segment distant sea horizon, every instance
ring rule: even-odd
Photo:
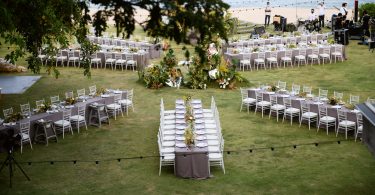
[[[324,2],[326,7],[329,8],[334,8],[334,6],[338,8],[340,8],[343,2],[349,3],[348,4],[347,8],[349,9],[353,9],[354,7],[354,0],[347,1],[337,0],[324,0],[326,1],[321,0],[317,1],[318,0],[293,0],[287,1],[283,0],[222,0],[226,3],[230,5],[230,8],[243,8],[247,7],[258,8],[265,7],[267,2],[268,1],[270,2],[270,6],[273,7],[296,7],[295,3],[297,3],[297,7],[306,8],[316,8],[320,2]],[[374,3],[374,0],[359,0],[359,5],[365,3],[370,3],[370,2]]]
[[[327,9],[328,8],[334,8],[334,6],[338,8],[340,8],[342,3],[344,2],[348,3],[347,9],[353,9],[354,7],[354,0],[347,1],[337,0],[324,0],[326,1],[321,0],[317,1],[318,0],[288,0],[290,1],[282,0],[224,0],[222,1],[230,5],[230,8],[261,8],[266,6],[267,1],[269,1],[271,7],[288,7],[295,8],[297,2],[297,7],[304,8],[316,8],[320,2],[324,2]],[[374,3],[375,1],[373,0],[359,0],[359,5],[365,3]],[[90,7],[96,9],[100,6],[91,4]]]

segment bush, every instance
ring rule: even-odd
[[[365,4],[361,4],[359,7],[359,14],[361,18],[363,15],[363,11],[366,10],[368,14],[372,17],[375,17],[375,3],[363,3]]]

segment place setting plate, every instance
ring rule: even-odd
[[[194,132],[198,135],[204,135],[205,133],[206,132],[202,130],[198,130]]]
[[[102,94],[101,97],[103,98],[107,98],[111,96],[108,94]]]
[[[184,119],[186,117],[183,115],[176,115],[176,119]]]
[[[204,123],[204,120],[197,119],[198,120],[195,120],[196,125],[197,124],[201,124]]]
[[[183,130],[179,130],[175,132],[177,133],[175,134],[180,135],[182,135],[186,132]]]
[[[197,143],[196,146],[200,148],[206,147],[209,145],[206,143]]]
[[[198,136],[197,135],[196,140],[201,141],[208,139],[204,136]]]
[[[331,108],[335,108],[339,109],[343,106],[338,105],[334,105],[332,106],[331,107]]]
[[[176,129],[183,130],[186,128],[186,125],[178,125],[177,124]]]
[[[290,95],[282,94],[277,96],[284,98],[290,97]]]
[[[203,112],[204,111],[200,109],[198,110],[194,110],[194,114],[202,114]]]
[[[176,143],[176,147],[181,148],[185,148],[186,146],[186,144],[184,143]]]
[[[185,139],[185,137],[181,136],[176,137],[176,140],[179,141],[184,141]]]
[[[184,104],[184,101],[182,100],[176,100],[176,104]]]
[[[299,101],[303,101],[307,99],[303,98],[296,98],[295,100]]]
[[[183,105],[176,105],[176,109],[185,109],[185,106]]]
[[[196,109],[202,108],[202,105],[200,104],[196,104],[194,105],[193,103],[193,108]]]
[[[180,120],[176,120],[176,124],[185,124],[186,123],[185,120],[181,119]]]
[[[191,103],[196,104],[200,104],[201,102],[201,100],[192,100]]]

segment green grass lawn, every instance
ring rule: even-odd
[[[8,188],[8,172],[4,169],[0,174],[0,194],[89,194],[93,193],[120,194],[138,193],[143,194],[313,194],[371,194],[375,192],[375,164],[374,157],[361,142],[348,141],[337,144],[320,145],[316,147],[312,145],[280,149],[225,154],[226,175],[218,168],[212,168],[213,178],[206,180],[191,180],[176,178],[171,167],[163,168],[161,176],[158,176],[159,160],[154,158],[139,160],[116,161],[95,163],[63,163],[22,165],[32,180],[28,182],[17,168],[15,172],[13,189]],[[176,98],[189,94],[202,99],[205,107],[209,107],[210,98],[214,95],[219,110],[226,150],[237,150],[255,147],[266,147],[326,141],[331,141],[344,139],[343,134],[336,138],[332,130],[328,136],[323,129],[317,133],[315,129],[309,131],[306,125],[299,128],[297,124],[277,123],[275,118],[261,118],[260,114],[240,112],[240,90],[222,90],[218,89],[198,90],[164,88],[160,90],[149,90],[138,82],[138,73],[127,71],[93,70],[91,79],[84,78],[82,69],[60,68],[62,74],[58,80],[43,73],[41,79],[22,95],[1,95],[0,110],[12,106],[19,110],[19,104],[29,102],[33,106],[36,100],[58,94],[63,95],[65,91],[88,87],[95,84],[99,87],[128,89],[135,88],[135,112],[117,120],[111,120],[111,125],[100,128],[90,127],[79,134],[69,135],[63,140],[61,136],[58,143],[51,143],[48,147],[39,144],[34,146],[33,150],[27,147],[22,155],[17,151],[15,155],[19,161],[58,160],[69,159],[94,160],[145,155],[158,155],[157,136],[159,120],[159,108],[160,98],[164,98],[167,109],[172,109]],[[316,94],[318,87],[329,89],[330,95],[335,90],[344,92],[344,97],[348,98],[350,94],[360,95],[363,102],[368,96],[375,97],[375,61],[374,54],[367,51],[366,47],[357,45],[353,40],[347,50],[349,60],[342,63],[310,66],[299,68],[252,72],[244,72],[245,77],[254,83],[261,82],[270,84],[279,80],[287,81],[288,88],[292,83],[312,85]],[[1,153],[0,159],[6,157]]]

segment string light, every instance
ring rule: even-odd
[[[78,163],[94,163],[98,165],[102,162],[106,162],[115,161],[120,162],[124,160],[134,160],[138,159],[139,160],[153,158],[160,158],[164,159],[164,156],[155,155],[151,155],[147,156],[137,156],[131,157],[117,158],[113,158],[98,160],[92,160],[94,161],[86,160],[54,160],[36,161],[18,162],[22,164],[27,164],[30,166],[34,164],[50,163],[48,164],[53,165],[56,163],[72,163],[73,161],[73,165],[77,164]],[[321,144],[333,144],[335,143],[340,144],[345,141],[352,141],[350,140],[338,140],[334,141],[328,141],[318,142],[308,143],[296,144],[280,146],[262,147],[256,147],[247,149],[233,150],[224,150],[223,153],[229,155],[236,153],[247,152],[252,153],[256,150],[267,150],[276,151],[277,148],[286,148],[295,149],[299,146],[303,146],[312,145],[316,147],[317,147]],[[193,155],[197,155],[199,154],[191,153],[185,153],[183,154],[175,154],[176,157],[181,156],[185,157]],[[208,152],[204,154],[208,155]]]

